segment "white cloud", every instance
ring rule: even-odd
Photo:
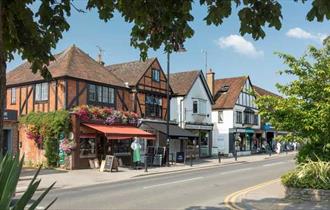
[[[236,52],[240,54],[245,55],[251,57],[256,57],[263,56],[263,51],[259,50],[257,50],[253,44],[245,39],[241,36],[237,35],[230,35],[226,37],[220,37],[217,41],[217,45],[221,48],[225,49],[226,48],[231,48]]]
[[[322,42],[327,36],[326,34],[318,33],[316,34],[308,32],[298,27],[297,27],[289,30],[286,34],[289,37],[300,39],[314,40],[315,41]]]

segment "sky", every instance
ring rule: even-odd
[[[171,72],[176,72],[192,70],[205,70],[205,50],[207,53],[207,67],[212,69],[215,74],[215,78],[222,78],[249,75],[253,84],[277,93],[275,85],[277,83],[286,84],[294,78],[283,75],[279,75],[278,71],[286,68],[282,60],[273,52],[284,52],[297,56],[301,56],[306,50],[309,45],[313,45],[317,47],[321,47],[322,39],[330,34],[329,28],[329,20],[322,23],[316,21],[310,22],[306,20],[306,15],[311,7],[310,2],[305,4],[293,2],[293,0],[282,0],[282,27],[280,31],[266,27],[266,38],[255,41],[250,35],[240,36],[239,31],[240,24],[237,14],[238,10],[234,9],[231,16],[225,20],[223,24],[219,27],[211,26],[207,26],[203,19],[206,15],[206,8],[199,5],[199,1],[195,1],[192,13],[195,18],[190,24],[195,32],[193,38],[187,40],[184,46],[187,51],[183,53],[171,53],[170,68]],[[140,59],[138,50],[130,46],[130,33],[132,25],[125,22],[118,14],[110,21],[106,23],[98,19],[98,13],[94,10],[83,14],[72,10],[72,14],[68,19],[71,26],[69,31],[64,33],[63,38],[57,45],[54,53],[60,52],[74,44],[94,58],[98,55],[98,45],[104,50],[103,59],[106,65],[131,61]],[[156,51],[150,50],[147,57],[157,57],[163,69],[166,70],[166,56],[162,48]],[[8,71],[12,70],[23,62],[17,54],[14,60],[8,63]],[[83,8],[86,4],[86,0],[82,0],[75,3],[78,8]]]

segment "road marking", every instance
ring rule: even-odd
[[[264,164],[263,167],[267,167],[271,166],[280,165],[285,163],[287,163],[282,161],[280,162],[270,163],[268,164]]]
[[[242,195],[246,194],[249,192],[253,191],[271,184],[277,182],[281,180],[278,178],[273,180],[272,180],[262,183],[259,184],[251,187],[240,190],[229,195],[225,198],[224,203],[226,207],[232,210],[244,210],[244,209],[237,205],[236,202],[237,198]]]
[[[225,172],[221,172],[220,175],[231,174],[233,173],[245,171],[252,170],[252,168],[250,167],[248,168],[238,169]]]
[[[148,189],[158,187],[169,185],[174,184],[187,182],[197,180],[205,178],[203,177],[196,177],[194,178],[182,180],[171,182],[170,182],[159,184],[148,186],[142,188],[144,189]]]

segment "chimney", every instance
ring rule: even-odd
[[[212,95],[214,95],[214,75],[215,73],[211,70],[213,69],[209,69],[206,74],[206,80],[209,88]]]

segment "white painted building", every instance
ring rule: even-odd
[[[212,107],[212,121],[214,125],[213,134],[213,153],[220,152],[228,155],[232,155],[236,148],[238,155],[247,155],[257,151],[261,147],[262,141],[262,132],[260,128],[260,119],[255,101],[252,85],[249,77],[247,76],[214,80],[214,73],[210,70],[207,74],[207,80],[214,99],[214,104]]]
[[[176,150],[185,151],[189,150],[189,146],[195,143],[197,147],[197,153],[201,157],[207,157],[211,155],[212,149],[213,126],[211,117],[212,115],[212,106],[213,102],[212,95],[209,89],[205,78],[202,71],[190,71],[188,72],[183,72],[175,73],[170,75],[170,83],[174,94],[171,99],[170,112],[171,121],[175,121],[182,128],[190,131],[199,137],[195,142],[191,141],[187,141],[183,144],[179,142],[175,145],[170,146],[172,150]]]

